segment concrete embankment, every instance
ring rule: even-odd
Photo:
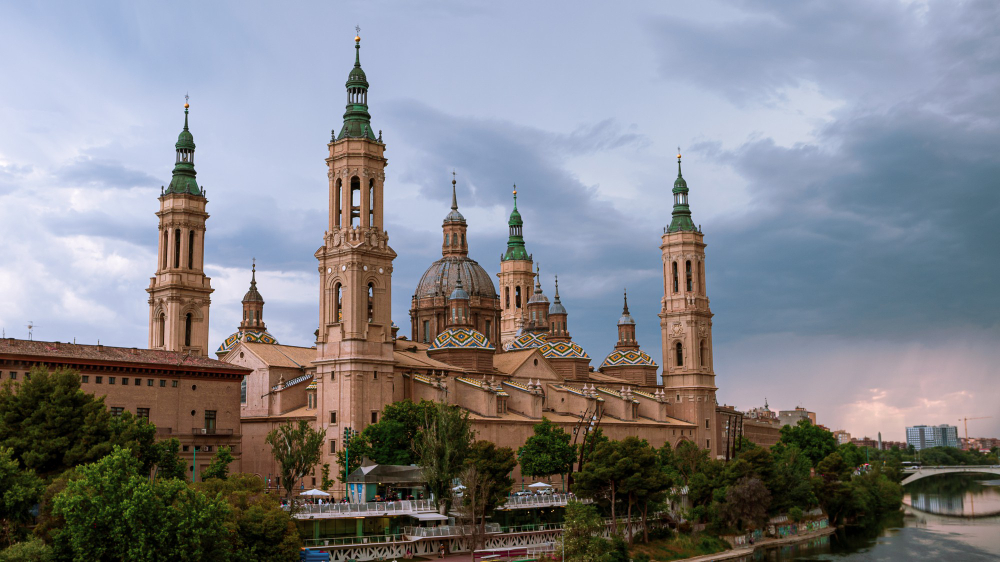
[[[751,546],[746,546],[714,554],[681,559],[673,562],[714,562],[718,561],[731,560],[752,554],[757,549],[765,549],[771,547],[802,542],[818,537],[832,534],[836,532],[836,527],[829,527],[810,532],[782,538],[768,539],[764,539]]]

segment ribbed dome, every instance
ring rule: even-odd
[[[471,296],[478,296],[482,298],[495,299],[498,295],[492,278],[476,261],[466,257],[447,257],[435,261],[424,273],[419,283],[414,296],[419,299],[429,297],[442,296],[449,297],[458,285],[458,271],[461,270],[462,288]]]
[[[621,366],[647,366],[656,367],[657,365],[646,352],[639,350],[628,350],[628,351],[614,350],[602,363],[601,368]]]

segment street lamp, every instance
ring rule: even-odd
[[[358,435],[358,432],[346,426],[344,430],[345,464],[345,497],[349,496],[348,491],[349,486],[348,482],[349,470],[349,444],[350,440]]]

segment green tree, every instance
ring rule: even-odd
[[[565,474],[572,470],[572,465],[576,457],[574,448],[570,443],[570,435],[560,427],[543,417],[541,422],[534,426],[534,434],[528,438],[523,446],[518,449],[517,456],[522,468],[522,473],[530,477],[548,477],[555,474],[563,475],[563,487],[565,491]]]
[[[210,479],[198,484],[198,488],[210,497],[221,497],[229,504],[230,510],[226,521],[228,548],[234,561],[251,560],[265,562],[278,562],[297,559],[302,541],[291,515],[280,507],[278,499],[274,495],[266,493],[262,479],[254,474],[236,473],[225,479]]]
[[[572,562],[598,562],[606,548],[604,539],[599,538],[604,524],[594,504],[584,504],[580,502],[569,502],[566,507],[563,533],[561,539],[566,561]]]
[[[340,482],[346,483],[348,474],[353,472],[358,469],[361,465],[363,458],[369,454],[371,450],[364,436],[359,434],[344,441],[344,447],[339,450],[336,454],[337,464],[341,467],[347,467],[347,470],[341,470],[337,477]]]
[[[733,526],[740,530],[759,528],[768,521],[768,509],[771,499],[770,493],[763,482],[755,476],[746,476],[727,488],[724,513],[729,525]]]
[[[51,547],[46,544],[43,540],[37,537],[34,537],[29,540],[17,543],[0,552],[0,562],[53,562],[55,558]]]
[[[677,448],[673,451],[673,465],[683,481],[685,485],[688,485],[692,476],[697,473],[702,465],[709,461],[709,456],[708,451],[700,448],[693,442],[685,440],[678,444]]]
[[[229,560],[224,523],[230,510],[223,500],[210,498],[181,481],[171,479],[152,481],[142,471],[140,461],[129,451],[116,447],[111,454],[94,463],[78,467],[79,478],[70,480],[54,500],[53,514],[63,517],[65,523],[59,534],[69,556],[76,560],[127,560],[140,562],[158,560]]]
[[[627,438],[622,446],[626,448],[624,454],[630,456],[632,463],[636,466],[636,470],[623,481],[622,491],[627,497],[630,518],[633,505],[640,510],[643,530],[643,542],[649,543],[649,537],[647,521],[650,506],[662,503],[666,497],[666,491],[673,483],[673,479],[668,472],[664,471],[660,463],[660,453],[645,441],[634,438]],[[634,539],[629,534],[629,544]]]
[[[466,463],[475,467],[478,472],[486,477],[488,484],[486,491],[486,512],[491,512],[505,501],[511,491],[514,484],[512,472],[517,465],[518,461],[513,450],[508,447],[498,447],[490,441],[475,441],[470,447]]]
[[[110,415],[102,399],[81,391],[79,374],[67,369],[60,369],[50,373],[47,369],[37,367],[32,369],[30,378],[17,382],[7,380],[0,389],[0,447],[10,448],[14,457],[22,466],[34,470],[40,477],[47,478],[76,465],[98,459],[111,451]]]
[[[156,443],[155,456],[156,454],[157,462],[154,472],[154,478],[172,479],[186,480],[187,476],[186,472],[187,468],[185,463],[180,458],[179,453],[181,445],[177,438],[172,438]]]
[[[629,514],[635,502],[635,495],[640,485],[641,475],[635,482],[628,479],[644,469],[639,463],[638,457],[647,458],[643,455],[650,446],[643,440],[631,436],[622,441],[610,441],[599,445],[592,459],[584,465],[583,471],[574,474],[574,490],[578,495],[609,503],[613,521],[617,524],[617,510],[619,501],[624,501]],[[656,454],[652,452],[647,461],[652,467],[656,468]]]
[[[0,447],[0,547],[11,545],[21,538],[23,526],[30,519],[30,511],[40,497],[44,489],[44,483],[29,469],[21,469],[13,457],[11,449]]]
[[[843,459],[839,453],[833,452],[820,462],[816,469],[817,475],[813,480],[813,486],[815,494],[824,510],[829,514],[831,523],[839,522],[852,511],[852,491],[849,483],[852,469]]]
[[[422,468],[430,490],[437,500],[440,513],[445,514],[450,500],[452,482],[462,470],[474,437],[467,413],[457,407],[437,402],[433,407],[427,407],[425,420],[418,447],[419,455],[419,464]]]
[[[109,442],[112,447],[116,445],[129,450],[140,461],[143,473],[150,474],[159,461],[160,451],[156,442],[156,426],[144,418],[140,418],[127,411],[118,416],[112,416],[109,421],[110,438]]]
[[[225,480],[228,476],[229,472],[229,466],[235,459],[231,453],[230,447],[223,446],[219,447],[208,468],[203,472],[202,477],[205,481],[212,478]]]
[[[813,467],[837,449],[837,441],[831,432],[814,425],[807,419],[802,419],[795,426],[787,425],[781,428],[780,442],[785,445],[795,445],[810,461]]]
[[[810,481],[811,461],[795,446],[786,446],[779,442],[771,448],[771,457],[773,461],[770,474],[762,474],[768,489],[772,495],[771,510],[772,515],[786,512],[793,507],[809,508],[817,504],[817,499]]]
[[[269,433],[266,438],[266,443],[272,446],[272,453],[280,468],[282,484],[286,491],[286,498],[291,502],[295,483],[308,474],[319,461],[321,457],[321,450],[325,437],[325,432],[313,429],[307,421],[301,420],[296,423],[292,422],[280,425]]]

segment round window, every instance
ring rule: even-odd
[[[195,416],[196,412],[195,410],[191,410],[191,415],[194,416]]]
[[[197,389],[197,385],[192,385],[192,390],[196,390]]]

